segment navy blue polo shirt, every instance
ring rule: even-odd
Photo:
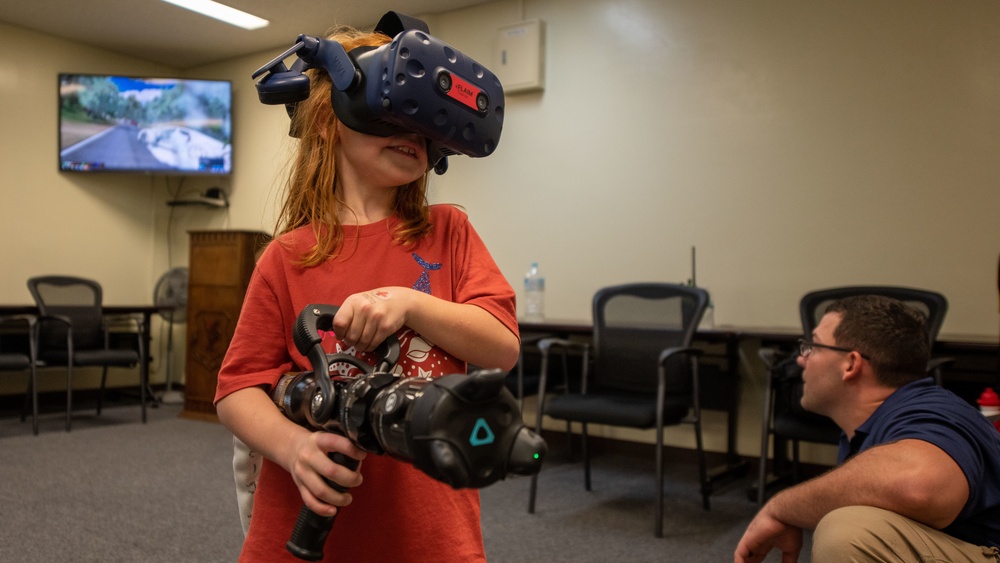
[[[969,484],[969,499],[954,522],[943,530],[954,537],[976,545],[1000,547],[1000,432],[975,408],[953,393],[934,384],[933,378],[928,377],[899,388],[883,402],[869,418],[856,431],[850,444],[842,433],[838,460],[842,462],[855,454],[875,446],[905,439],[919,439],[935,445],[950,455],[964,472]]]

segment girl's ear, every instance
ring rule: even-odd
[[[339,120],[333,118],[332,109],[326,108],[321,108],[317,116],[317,131],[319,135],[325,142],[330,143],[338,137],[335,128],[339,126]]]
[[[346,127],[331,111],[319,125],[318,132],[324,141],[329,146],[339,145],[340,140],[343,136],[343,128]]]

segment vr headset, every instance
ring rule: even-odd
[[[426,22],[389,11],[381,19],[374,30],[392,38],[391,42],[379,47],[359,47],[348,52],[336,41],[305,35],[298,36],[295,45],[253,73],[258,94],[261,103],[272,105],[284,104],[291,118],[297,103],[309,98],[310,80],[304,71],[315,68],[323,68],[332,79],[331,102],[338,119],[354,131],[377,136],[389,136],[402,133],[417,133],[427,138],[428,162],[439,175],[447,170],[447,156],[460,154],[475,157],[489,156],[497,147],[502,127],[505,100],[501,83],[493,73],[471,58],[429,34]],[[294,53],[297,59],[289,69],[282,61]],[[298,137],[293,125],[289,135]]]

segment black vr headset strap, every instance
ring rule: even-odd
[[[391,38],[395,38],[400,32],[411,30],[418,30],[429,34],[429,29],[426,23],[419,19],[401,14],[393,11],[389,11],[380,19],[374,30],[376,32],[382,33]]]
[[[337,116],[350,127],[358,129],[370,114],[363,97],[350,97],[346,92],[358,86],[362,76],[357,67],[357,56],[374,48],[360,48],[354,50],[349,54],[336,42],[300,34],[298,41],[303,46],[297,49],[299,59],[294,62],[288,74],[299,75],[308,68],[325,68],[333,81],[334,87],[333,98],[340,98],[337,104],[341,110]],[[429,33],[429,28],[423,20],[391,11],[383,15],[373,30],[393,38],[404,31],[413,29]],[[296,138],[300,137],[300,131],[296,130],[294,123],[294,113],[299,100],[285,103],[286,111],[290,119],[289,135]],[[308,85],[305,90],[308,96]]]
[[[423,20],[393,11],[390,11],[383,15],[375,27],[374,31],[385,35],[392,39],[405,31],[416,30],[429,34],[429,27]],[[444,174],[448,167],[447,157],[429,146],[429,152],[428,156],[430,164],[438,175]],[[368,109],[359,109],[359,116]]]

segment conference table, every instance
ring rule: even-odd
[[[140,316],[142,320],[138,330],[140,361],[140,385],[141,419],[143,423],[147,423],[147,402],[158,404],[151,390],[149,382],[149,372],[151,335],[149,328],[152,315],[161,311],[170,310],[171,307],[151,305],[102,305],[105,318]],[[36,305],[25,305],[9,304],[0,306],[0,316],[19,315],[39,315],[39,311]]]

